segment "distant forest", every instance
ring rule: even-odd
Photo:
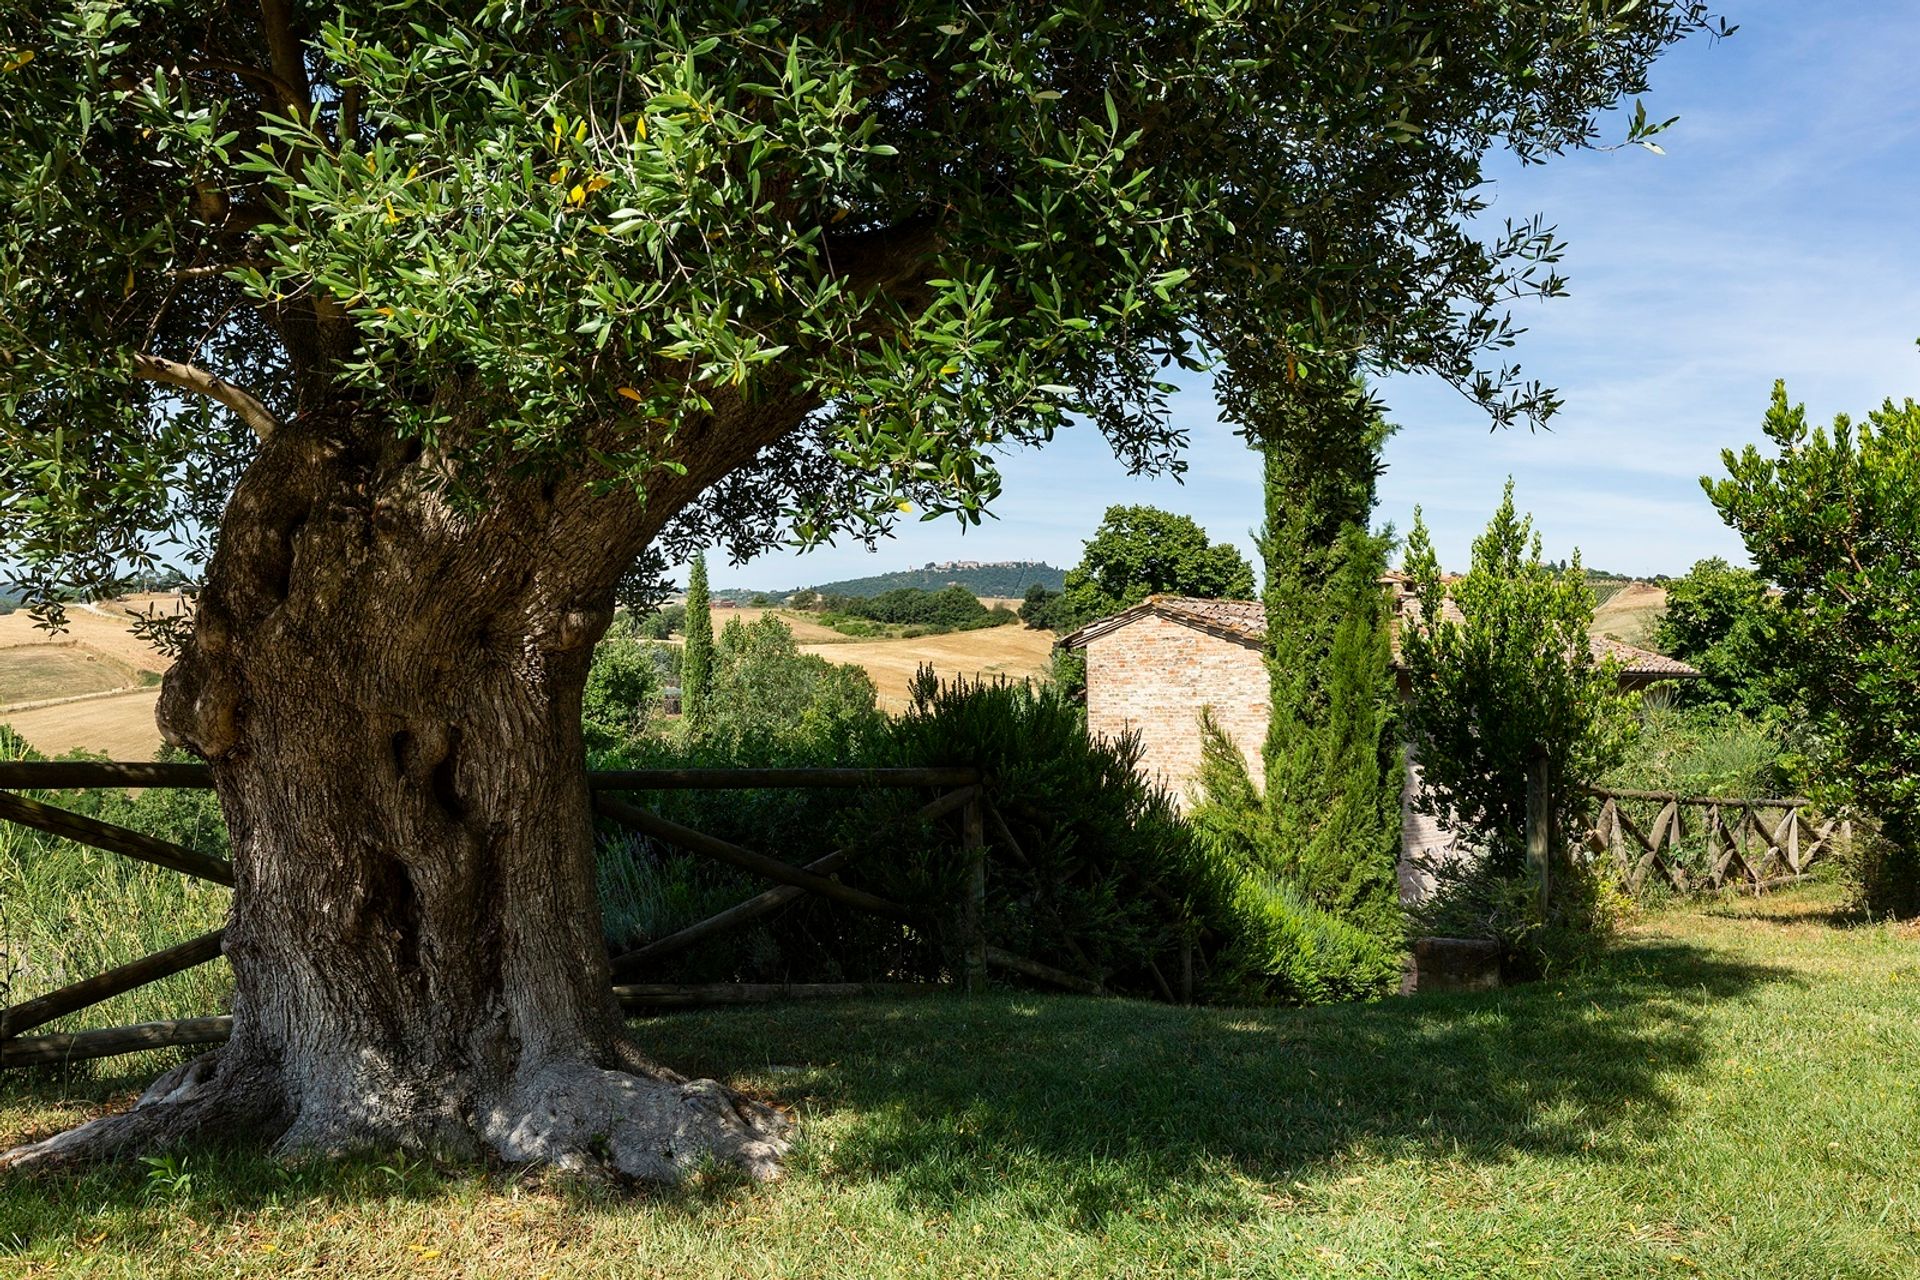
[[[1060,591],[1064,585],[1064,571],[1043,562],[1010,562],[969,568],[932,566],[821,584],[810,589],[820,594],[866,598],[902,588],[915,587],[932,591],[951,585],[961,585],[978,597],[1022,598],[1030,586],[1037,583],[1052,591]]]

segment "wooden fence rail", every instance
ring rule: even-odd
[[[1633,894],[1657,884],[1685,894],[1736,888],[1757,892],[1798,879],[1853,838],[1852,822],[1844,818],[1821,818],[1807,814],[1810,801],[1803,797],[1748,799],[1647,791],[1587,789],[1598,807],[1582,841],[1587,854],[1612,864]]]
[[[990,966],[1077,991],[1105,994],[1095,978],[1068,973],[989,945],[984,933],[986,821],[1011,842],[1005,822],[991,807],[980,772],[969,768],[797,768],[793,769],[674,769],[590,771],[596,812],[651,837],[774,880],[777,885],[710,917],[610,959],[615,980],[628,978],[650,964],[749,923],[808,892],[844,906],[931,929],[954,941],[951,969],[963,989],[977,990]],[[836,850],[801,868],[685,826],[609,793],[688,789],[777,788],[939,788],[946,792],[898,821],[925,824],[959,813],[965,892],[947,920],[928,910],[889,901],[834,878],[854,857],[853,849]],[[218,957],[225,931],[216,931],[0,1010],[0,1067],[43,1065],[175,1046],[219,1043],[230,1033],[230,1017],[202,1017],[25,1038],[17,1034]],[[65,762],[0,762],[0,819],[226,885],[233,884],[233,866],[222,860],[12,792],[104,787],[205,788],[213,785],[210,770],[199,763]],[[626,984],[613,989],[629,1009],[924,990],[932,984]]]

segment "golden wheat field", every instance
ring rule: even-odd
[[[162,744],[153,716],[158,690],[153,685],[170,661],[130,629],[135,614],[153,607],[167,613],[179,607],[175,598],[168,593],[69,608],[65,628],[57,633],[39,627],[25,611],[0,616],[0,718],[36,749],[53,756],[81,748],[123,759],[148,760]]]
[[[11,725],[31,746],[52,756],[80,748],[122,759],[150,759],[162,743],[153,715],[159,690],[139,683],[165,670],[168,661],[128,630],[132,610],[147,607],[152,597],[70,611],[68,630],[57,635],[36,629],[24,612],[0,617],[0,720]],[[907,685],[919,665],[931,664],[941,677],[1037,677],[1047,672],[1053,635],[1016,625],[910,639],[854,639],[842,635],[798,612],[743,607],[714,609],[716,631],[733,617],[748,623],[771,611],[792,629],[802,651],[863,667],[874,681],[882,708],[895,712],[907,706]],[[51,699],[66,700],[16,711],[9,707]],[[172,597],[158,597],[166,608]]]
[[[908,706],[908,683],[921,665],[930,664],[943,679],[1005,676],[1014,679],[1040,677],[1048,671],[1054,634],[1029,629],[1018,623],[971,631],[904,639],[846,637],[802,613],[790,610],[741,607],[713,610],[716,632],[731,617],[749,623],[770,612],[790,626],[801,651],[864,668],[876,686],[882,709],[895,712]],[[989,606],[1000,601],[985,600]]]
[[[1653,633],[1666,606],[1666,593],[1663,587],[1635,581],[1627,585],[1596,608],[1590,631],[1595,635],[1603,636],[1645,648],[1653,648]]]

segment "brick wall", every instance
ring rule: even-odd
[[[1088,724],[1091,732],[1109,737],[1130,729],[1140,733],[1144,748],[1141,769],[1184,800],[1200,762],[1199,708],[1210,705],[1218,722],[1241,749],[1256,783],[1263,777],[1261,754],[1270,714],[1268,677],[1259,649],[1151,613],[1086,643]]]

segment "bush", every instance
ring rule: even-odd
[[[649,646],[621,635],[602,640],[595,650],[582,698],[583,733],[590,748],[610,746],[642,733],[650,719],[661,688],[660,672]]]
[[[1847,891],[1842,910],[1871,918],[1909,919],[1920,915],[1920,853],[1911,845],[1890,840],[1875,824],[1856,820],[1853,840],[1838,846],[1837,872]]]
[[[1598,956],[1636,909],[1633,899],[1604,864],[1584,861],[1557,864],[1554,871],[1554,915],[1543,922],[1536,905],[1534,883],[1527,878],[1503,873],[1487,859],[1446,860],[1430,867],[1436,883],[1432,895],[1409,910],[1409,925],[1412,936],[1486,939],[1501,944],[1503,971],[1517,978],[1536,978],[1582,968]]]
[[[1235,900],[1237,929],[1222,963],[1216,994],[1232,994],[1287,1003],[1314,1004],[1378,998],[1396,991],[1402,975],[1402,957],[1398,948],[1387,946],[1376,936],[1311,903],[1295,888],[1271,877],[1251,873],[1242,877]],[[1226,976],[1238,974],[1238,991],[1229,986]]]
[[[1197,997],[1305,1003],[1391,991],[1399,970],[1398,954],[1212,854],[1162,791],[1139,776],[1139,739],[1089,739],[1080,708],[1057,687],[989,681],[941,682],[924,667],[912,684],[913,705],[894,721],[860,717],[835,730],[816,720],[809,731],[703,741],[682,755],[661,743],[637,744],[595,763],[611,767],[828,763],[881,767],[972,765],[987,774],[994,806],[1013,836],[1011,843],[989,823],[986,930],[995,945],[1132,995],[1175,996],[1184,963],[1192,962]],[[965,861],[955,820],[915,825],[910,816],[930,795],[884,790],[856,797],[818,790],[669,793],[650,801],[675,820],[801,864],[840,847],[854,851],[840,878],[889,899],[922,907],[937,927],[921,932],[805,897],[745,931],[688,952],[663,966],[659,976],[689,980],[937,980],[952,973],[957,939],[944,928],[961,896]],[[620,947],[681,928],[765,887],[753,878],[618,833],[603,845],[601,886],[610,940]]]
[[[635,637],[659,641],[666,641],[675,633],[684,631],[687,610],[685,604],[670,604],[635,620],[632,627]]]
[[[789,626],[775,615],[765,615],[749,624],[736,617],[728,621],[715,648],[705,736],[714,743],[740,746],[754,739],[776,747],[784,740],[816,745],[839,729],[855,734],[876,717],[876,689],[863,668],[800,653]]]
[[[1747,798],[1788,795],[1795,789],[1784,754],[1784,733],[1775,725],[1712,706],[1680,708],[1649,700],[1641,710],[1640,729],[1629,744],[1625,759],[1602,776],[1601,785],[1608,788],[1667,791],[1690,795],[1717,795]]]
[[[1235,929],[1223,963],[1222,994],[1308,1004],[1377,997],[1396,990],[1401,970],[1400,919],[1397,910],[1383,919],[1371,911],[1349,917],[1316,901],[1275,872],[1279,861],[1271,845],[1272,818],[1238,747],[1204,710],[1201,718],[1202,756],[1190,822],[1207,859],[1235,879]]]

